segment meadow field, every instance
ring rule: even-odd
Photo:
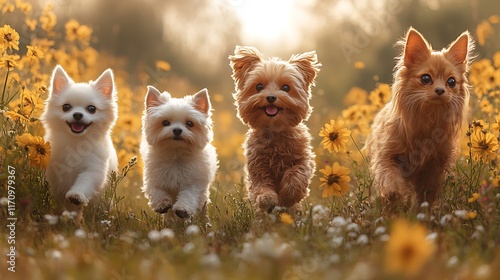
[[[498,141],[500,134],[500,49],[495,48],[500,40],[500,14],[479,19],[471,29],[479,55],[472,64],[469,79],[471,86],[471,111],[463,131],[461,155],[453,169],[448,173],[438,202],[433,206],[423,203],[416,213],[384,217],[380,203],[369,194],[372,180],[362,148],[375,115],[391,97],[390,82],[373,79],[371,87],[350,85],[350,90],[338,94],[341,105],[325,102],[321,79],[313,90],[314,112],[307,123],[314,138],[313,145],[318,169],[300,213],[290,213],[285,209],[277,209],[269,214],[257,213],[247,198],[244,182],[244,160],[242,148],[246,129],[237,118],[230,91],[209,90],[213,106],[214,142],[220,161],[216,180],[211,187],[211,203],[208,207],[209,225],[196,220],[166,224],[160,215],[150,209],[142,192],[142,164],[139,154],[141,122],[146,86],[152,84],[178,97],[198,91],[200,86],[178,74],[173,63],[158,57],[151,66],[132,72],[127,70],[127,59],[96,48],[95,27],[72,19],[61,21],[54,11],[55,5],[45,3],[39,11],[28,1],[0,0],[0,221],[0,279],[335,279],[496,279],[500,273],[500,167],[498,163]],[[40,118],[49,90],[51,72],[57,64],[61,65],[75,81],[95,80],[104,69],[113,68],[118,92],[119,117],[113,132],[113,140],[118,153],[120,172],[111,175],[100,207],[91,207],[86,210],[82,228],[74,227],[74,213],[58,212],[43,175],[51,152],[51,144],[43,139],[44,133]],[[389,60],[379,68],[390,76],[394,61]],[[363,70],[369,62],[353,61],[354,69]],[[328,140],[330,132],[340,136],[333,142]],[[336,182],[328,179],[339,174],[344,174]]]

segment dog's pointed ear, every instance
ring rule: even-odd
[[[115,91],[114,80],[113,73],[111,69],[106,69],[101,75],[93,84],[93,87],[99,91],[101,93],[107,98],[112,98],[113,94]]]
[[[234,55],[229,55],[230,65],[233,71],[232,78],[236,83],[237,89],[242,90],[247,73],[252,70],[255,65],[263,59],[260,53],[256,48],[247,46],[236,46],[235,48]]]
[[[211,105],[208,93],[208,90],[205,88],[195,94],[193,97],[194,108],[203,113],[207,115],[209,115],[209,114],[211,110]]]
[[[305,53],[292,55],[289,60],[289,63],[295,65],[299,71],[304,77],[307,85],[314,85],[315,77],[316,79],[317,74],[320,70],[321,63],[318,62],[317,55],[315,51],[311,51]]]
[[[410,66],[422,62],[426,60],[431,56],[432,50],[431,46],[425,39],[418,31],[411,27],[410,27],[407,33],[405,41],[404,50],[404,66]]]
[[[464,31],[453,43],[451,43],[445,51],[445,57],[455,65],[458,66],[463,65],[467,66],[472,58],[471,54],[474,48],[474,44],[468,31]]]
[[[164,103],[166,101],[171,98],[170,93],[169,95],[166,91],[162,96],[162,93],[157,89],[154,86],[148,85],[145,100],[145,104],[146,108],[154,107]]]
[[[52,75],[51,82],[51,90],[50,95],[58,95],[65,91],[70,85],[74,83],[74,82],[60,65],[57,65],[54,70]]]

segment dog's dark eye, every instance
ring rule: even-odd
[[[262,91],[264,89],[264,85],[262,84],[257,84],[256,89],[258,92]]]
[[[425,74],[421,76],[421,83],[425,85],[428,85],[432,83],[432,79],[430,75],[429,74]]]
[[[91,114],[94,114],[96,111],[96,107],[92,105],[90,105],[87,107],[87,111]]]
[[[71,105],[68,104],[64,104],[62,107],[63,111],[66,112],[67,112],[72,108]]]
[[[454,88],[456,85],[456,80],[452,77],[450,77],[447,81],[447,83],[450,88]]]
[[[191,121],[187,121],[186,124],[188,127],[193,127],[194,125],[195,124]]]
[[[283,85],[281,88],[281,90],[285,92],[289,92],[290,90],[290,86],[286,85]]]
[[[167,120],[164,120],[162,123],[163,126],[170,126],[171,123]]]

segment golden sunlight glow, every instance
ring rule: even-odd
[[[277,46],[284,44],[295,44],[297,39],[293,34],[293,30],[297,24],[294,21],[294,7],[298,4],[296,0],[243,0],[239,1],[233,1],[233,6],[239,18],[242,25],[242,40],[247,44],[254,44],[256,43]]]

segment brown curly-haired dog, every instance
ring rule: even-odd
[[[312,109],[309,103],[311,96],[311,87],[314,83],[320,64],[314,51],[292,56],[287,62],[277,58],[263,59],[257,48],[237,46],[234,55],[229,57],[235,83],[236,94],[234,93],[235,102],[240,120],[250,128],[243,146],[246,158],[247,186],[250,199],[259,210],[271,212],[275,206],[298,208],[302,199],[308,196],[310,182],[315,170],[314,154],[310,145],[311,136],[303,121],[308,119]]]
[[[414,204],[415,199],[420,203],[426,201],[432,204],[436,199],[442,186],[444,172],[455,160],[458,150],[461,130],[469,105],[469,93],[466,73],[472,58],[473,43],[468,31],[462,34],[444,50],[434,52],[431,46],[416,29],[410,28],[405,39],[398,43],[404,48],[395,68],[394,81],[392,88],[392,100],[376,115],[371,134],[366,145],[368,153],[371,158],[371,170],[375,176],[373,186],[376,193],[381,196],[385,211],[393,212],[394,210],[411,208]]]

